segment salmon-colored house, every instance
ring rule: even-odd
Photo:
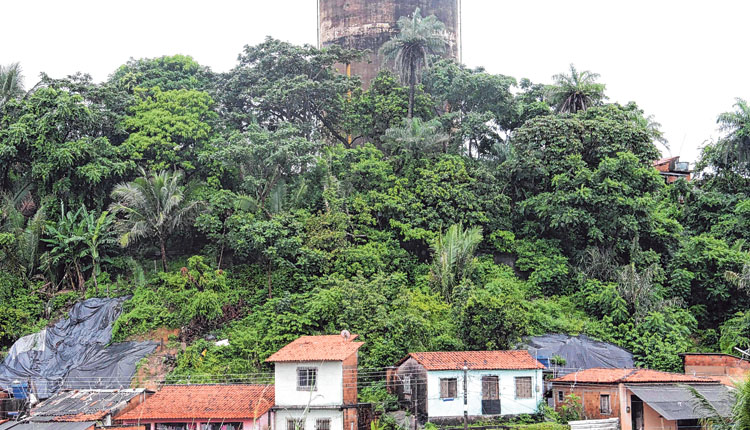
[[[599,419],[620,418],[620,430],[647,430],[652,429],[671,430],[700,428],[699,420],[703,416],[694,396],[687,386],[692,387],[702,394],[721,414],[729,414],[733,400],[728,388],[714,379],[703,377],[644,369],[593,368],[571,373],[551,381],[555,408],[557,411],[568,399],[571,394],[576,396],[581,403],[584,419]]]
[[[750,374],[750,361],[742,358],[727,354],[717,353],[686,353],[680,355],[683,360],[684,373],[690,375],[707,377],[718,380],[722,383],[728,386],[732,386],[747,379]]]
[[[147,430],[269,430],[271,426],[270,410],[274,404],[274,385],[230,385],[211,384],[207,385],[167,385],[136,408],[118,417],[119,422],[129,425],[145,425]]]

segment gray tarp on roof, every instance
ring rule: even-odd
[[[89,422],[51,422],[47,423],[31,422],[11,422],[5,424],[14,424],[8,427],[3,427],[0,424],[0,430],[7,430],[5,429],[14,430],[86,430],[96,423],[89,420]]]
[[[626,387],[663,417],[668,420],[697,419],[707,416],[707,412],[701,408],[693,393],[685,385],[643,385],[627,384]],[[733,402],[733,396],[728,387],[719,384],[713,385],[697,385],[692,386],[709,401],[722,416],[730,416]]]
[[[40,399],[48,398],[62,387],[69,388],[128,388],[137,363],[156,348],[156,342],[130,342],[107,346],[111,340],[113,323],[120,314],[122,304],[127,298],[110,299],[96,298],[77,303],[69,312],[69,318],[61,320],[38,333],[19,339],[10,350],[8,355],[0,366],[0,388],[8,389],[14,381],[31,382],[31,388]]]
[[[563,357],[566,361],[565,368],[580,369],[585,369],[598,367],[613,368],[634,368],[633,354],[624,349],[612,344],[595,340],[584,335],[572,336],[561,334],[548,334],[543,336],[529,337],[525,338],[522,349],[526,349],[535,358],[540,357],[549,358],[556,355]]]

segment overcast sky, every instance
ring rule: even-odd
[[[750,59],[748,45],[750,1],[605,1],[463,0],[463,61],[471,67],[484,66],[489,72],[529,78],[535,82],[551,83],[551,75],[566,71],[569,64],[599,73],[612,102],[634,101],[661,123],[674,155],[681,155],[684,160],[695,161],[701,145],[718,135],[715,120],[718,113],[731,110],[735,97],[750,98]],[[41,71],[58,78],[79,71],[91,74],[95,80],[102,80],[130,58],[151,57],[178,53],[187,54],[218,72],[232,68],[243,45],[260,43],[266,35],[296,43],[316,43],[316,0],[237,1],[107,0],[27,0],[2,3],[0,64],[20,61],[25,72],[27,86],[32,86]]]

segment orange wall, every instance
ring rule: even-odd
[[[565,397],[571,393],[579,397],[583,407],[584,419],[600,419],[617,418],[620,414],[619,401],[620,403],[620,395],[616,385],[588,385],[576,384],[575,386],[567,385],[559,385],[555,384],[553,387],[553,394],[555,401],[555,410],[559,410],[560,405],[558,392],[562,390]],[[610,398],[611,414],[602,414],[600,410],[600,394],[609,394]]]
[[[746,379],[750,373],[750,362],[728,355],[723,354],[709,355],[700,354],[692,355],[687,354],[683,356],[684,364],[684,373],[692,375],[709,377],[721,381],[723,384],[731,386]]]

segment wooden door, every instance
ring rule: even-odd
[[[482,415],[500,415],[499,379],[499,376],[482,376]]]

